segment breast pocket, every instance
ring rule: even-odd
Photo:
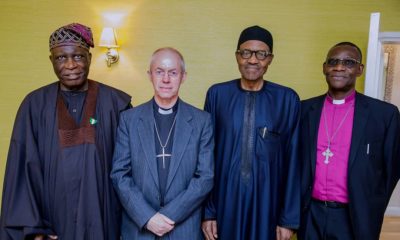
[[[276,131],[270,130],[266,127],[260,127],[262,128],[258,128],[256,136],[256,154],[258,159],[262,161],[267,161],[272,162],[276,161],[279,157],[281,145],[280,141],[281,137],[280,133]]]
[[[379,140],[370,141],[366,144],[367,162],[367,173],[369,173],[365,176],[369,179],[376,179],[371,182],[370,190],[372,195],[382,195],[386,194],[386,177],[387,179],[384,157],[384,144],[383,139],[377,139]]]

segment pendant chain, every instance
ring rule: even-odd
[[[327,123],[326,114],[326,110],[325,107],[323,111],[324,119],[324,124],[327,138],[328,142],[328,150],[330,147],[330,145],[332,141],[344,123],[350,111],[350,110],[353,106],[353,104],[351,104],[347,110],[344,117],[343,118],[334,132],[331,137],[329,135]]]
[[[169,141],[171,133],[176,121],[176,115],[174,119],[174,120],[168,134],[165,144],[163,145],[161,140],[160,137],[157,126],[156,122],[154,119],[154,123],[157,136],[159,142],[161,147],[164,149],[167,145]]]
[[[333,133],[331,137],[329,135],[327,123],[326,114],[326,108],[324,107],[323,111],[324,121],[324,125],[328,143],[328,145],[325,151],[322,152],[322,154],[325,158],[324,162],[325,164],[329,164],[329,158],[330,158],[334,155],[330,148],[331,143],[341,127],[344,123],[350,111],[350,110],[353,106],[353,104],[351,104],[348,108],[344,116],[336,129]]]
[[[155,156],[157,157],[161,157],[162,159],[162,165],[165,170],[165,157],[170,157],[173,155],[165,153],[165,149],[169,141],[172,131],[173,128],[175,124],[176,120],[176,115],[174,119],[174,120],[168,134],[166,141],[164,145],[162,144],[158,130],[157,125],[155,119],[154,122],[155,128],[158,140],[162,149],[162,153]]]

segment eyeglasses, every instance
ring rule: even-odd
[[[259,60],[265,60],[268,56],[272,56],[272,53],[268,52],[269,51],[259,50],[255,51],[246,49],[242,50],[237,50],[236,53],[241,55],[240,56],[244,59],[250,59],[252,56],[254,52],[256,57]]]
[[[174,78],[178,77],[181,72],[177,71],[178,70],[165,71],[160,69],[156,69],[156,70],[151,72],[152,74],[153,72],[155,76],[159,78],[163,78],[165,75],[166,74],[169,76],[167,77]]]
[[[349,58],[344,59],[328,58],[325,63],[330,67],[333,67],[338,65],[339,63],[347,68],[352,68],[356,66],[356,65],[361,63],[360,61],[355,59]]]

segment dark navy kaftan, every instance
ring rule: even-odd
[[[239,79],[214,85],[208,91],[205,104],[205,110],[211,113],[215,132],[215,185],[205,209],[205,219],[217,219],[218,239],[227,240],[276,240],[276,225],[296,230],[299,226],[300,202],[300,183],[298,154],[298,134],[300,103],[298,96],[293,90],[265,80],[261,90],[253,92],[242,90]]]

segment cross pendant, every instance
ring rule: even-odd
[[[162,154],[159,154],[155,156],[158,157],[162,157],[163,168],[165,169],[165,157],[169,157],[172,155],[170,154],[166,154],[165,151],[165,147],[162,147]]]
[[[331,152],[329,146],[323,153],[322,151],[322,155],[326,157],[325,158],[324,163],[327,164],[329,163],[329,158],[333,156],[333,152]]]

